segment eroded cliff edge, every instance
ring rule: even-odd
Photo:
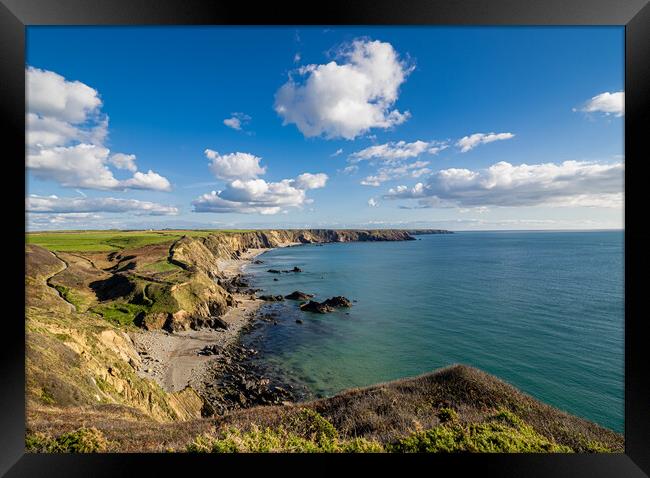
[[[68,252],[50,251],[35,245],[26,245],[27,397],[33,408],[56,406],[94,406],[100,404],[117,404],[132,407],[156,420],[183,420],[200,417],[204,400],[191,388],[172,393],[165,392],[156,383],[141,376],[142,360],[127,332],[134,329],[180,332],[192,329],[217,328],[223,325],[218,319],[239,303],[225,282],[224,264],[242,257],[250,250],[318,242],[377,241],[411,240],[407,231],[388,230],[370,231],[300,230],[271,230],[234,233],[215,233],[197,237],[184,236],[176,240],[109,252]]]

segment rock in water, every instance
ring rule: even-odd
[[[279,274],[282,272],[279,270],[274,269],[271,269],[267,270],[267,272],[275,274]]]
[[[352,302],[348,299],[346,297],[340,296],[335,296],[324,301],[323,304],[333,307],[350,307],[352,306]]]
[[[307,300],[315,296],[313,294],[309,294],[299,291],[295,291],[285,296],[286,299],[295,300]]]
[[[304,304],[300,305],[300,309],[304,311],[319,313],[326,313],[333,312],[334,308],[324,303],[320,303],[315,301],[310,300],[310,301]]]
[[[301,269],[296,266],[294,266],[294,268],[290,271],[293,272],[302,272],[302,269]]]

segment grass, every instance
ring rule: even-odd
[[[71,304],[75,307],[77,311],[81,311],[85,310],[87,301],[85,297],[74,290],[68,287],[61,285],[54,285],[54,287],[60,294],[62,298]]]
[[[568,453],[573,451],[570,447],[558,444],[542,436],[531,427],[513,414],[507,411],[500,411],[483,423],[460,424],[456,423],[448,423],[426,431],[414,433],[389,445],[386,451],[405,453],[458,452],[485,452],[489,453],[502,452],[513,452],[536,453],[555,452]]]
[[[491,416],[484,422],[461,425],[451,409],[440,410],[447,420],[444,424],[428,430],[414,433],[387,444],[374,440],[363,438],[341,439],[338,432],[330,422],[313,410],[303,409],[298,415],[277,427],[259,428],[256,424],[245,432],[233,426],[215,435],[205,434],[199,436],[187,446],[187,451],[219,453],[246,452],[350,453],[369,452],[407,453],[506,452],[554,452],[567,453],[575,451],[568,446],[558,444],[544,437],[509,411],[502,410]],[[609,451],[605,448],[598,451]]]
[[[316,412],[310,409],[302,409],[297,415],[290,418],[287,423],[275,428],[266,427],[262,429],[254,425],[251,430],[244,432],[235,427],[230,427],[216,436],[205,434],[199,436],[187,446],[187,452],[206,453],[263,452],[318,453],[322,452],[337,453],[383,452],[383,447],[380,443],[362,438],[356,438],[348,440],[340,439],[337,431],[332,424]]]
[[[134,304],[118,301],[107,304],[98,305],[90,309],[91,311],[101,315],[105,319],[117,325],[125,326],[134,325],[134,318],[141,312],[148,312],[150,307],[146,305]]]
[[[182,270],[182,268],[174,264],[170,263],[167,259],[164,259],[159,261],[145,265],[142,269],[146,271],[159,272],[159,273],[166,272]]]
[[[33,453],[93,453],[106,451],[108,447],[108,443],[103,434],[98,430],[94,428],[86,428],[82,427],[72,432],[65,433],[55,439],[47,434],[39,433],[28,434],[26,437],[26,451]]]
[[[53,251],[72,252],[108,252],[154,244],[169,242],[179,239],[183,236],[198,237],[203,237],[216,233],[232,233],[247,232],[247,230],[172,230],[150,231],[121,231],[117,230],[87,231],[32,232],[26,234],[26,243],[40,246]]]

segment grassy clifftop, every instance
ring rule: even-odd
[[[333,397],[303,404],[259,407],[233,412],[222,417],[173,423],[157,423],[122,408],[95,407],[89,420],[85,409],[51,410],[30,419],[29,435],[40,449],[57,446],[59,437],[81,432],[92,423],[105,444],[103,451],[278,452],[623,452],[623,436],[545,405],[493,376],[467,366],[453,366],[421,376],[349,391]]]

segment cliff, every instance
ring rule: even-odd
[[[156,420],[183,420],[200,416],[203,401],[191,388],[175,394],[167,394],[155,383],[140,377],[137,372],[142,368],[141,359],[126,331],[134,329],[179,331],[219,325],[214,318],[222,315],[235,304],[234,296],[214,280],[225,276],[219,266],[225,261],[236,259],[250,249],[279,247],[299,243],[393,240],[410,240],[410,235],[404,231],[271,230],[234,233],[212,233],[191,237],[190,232],[179,239],[110,252],[90,251],[50,251],[35,245],[26,245],[26,298],[28,400],[34,408],[56,406],[72,407],[117,404],[132,407]]]

